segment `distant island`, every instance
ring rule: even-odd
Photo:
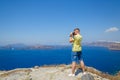
[[[120,42],[118,42],[112,41],[114,42],[106,41],[95,41],[97,42],[84,43],[84,45],[91,46],[95,46],[106,47],[111,50],[120,50]]]
[[[62,48],[69,47],[69,45],[42,45],[38,44],[32,45],[26,45],[22,43],[19,43],[15,44],[10,44],[3,46],[0,47],[0,49],[4,49],[15,50],[33,50],[36,49],[34,50],[43,49],[49,49]]]
[[[27,45],[20,43],[16,43],[18,44],[10,44],[3,46],[0,47],[0,49],[5,49],[18,50],[28,50],[41,49],[50,49],[63,48],[67,48],[71,46],[72,45],[42,45],[38,44],[34,45]],[[81,44],[84,46],[94,46],[105,47],[109,49],[110,50],[120,50],[120,42],[118,42],[112,41],[114,42],[106,41],[98,41],[94,42],[86,42]]]

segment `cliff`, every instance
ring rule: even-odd
[[[77,72],[75,77],[69,77],[68,75],[71,71],[71,65],[59,65],[57,66],[41,66],[43,67],[36,66],[33,68],[25,68],[17,69],[6,71],[0,71],[0,80],[81,80],[81,77],[84,75],[82,74],[80,69],[77,69],[76,73]],[[91,67],[86,67],[86,73],[91,75],[93,76],[95,80],[120,80],[120,73],[114,76],[107,74],[102,73],[102,72],[95,69]],[[80,66],[76,67],[79,68],[79,67]]]
[[[111,50],[120,50],[120,42],[109,42],[99,41],[97,42],[85,43],[84,44],[84,45],[91,46],[96,46],[105,47]]]

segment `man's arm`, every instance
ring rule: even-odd
[[[70,34],[69,42],[72,43],[74,41],[72,31]]]
[[[75,41],[74,40],[71,36],[69,39],[70,44],[71,43]]]

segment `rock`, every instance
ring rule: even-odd
[[[94,71],[94,68],[89,68],[91,67],[87,68],[90,70],[86,72],[86,75],[83,75],[82,71],[79,69],[76,70],[75,77],[69,77],[68,74],[71,73],[71,66],[69,65],[62,65],[64,66],[58,65],[57,67],[55,66],[47,66],[39,67],[37,66],[33,68],[16,69],[15,70],[5,71],[0,71],[0,80],[110,80],[110,79],[100,76],[103,74],[99,75],[95,73],[99,73],[99,71],[95,69]],[[117,80],[116,78],[112,80]],[[94,72],[89,72],[92,71]]]
[[[94,77],[90,74],[84,74],[81,78],[81,80],[94,80]]]
[[[8,71],[0,75],[0,80],[29,80],[29,74],[30,70],[28,68],[27,70],[23,69],[24,70],[21,69],[19,70],[14,70]]]
[[[39,69],[39,66],[36,66],[33,68],[38,69]]]

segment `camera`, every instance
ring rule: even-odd
[[[73,37],[75,34],[75,32],[72,32]]]
[[[70,37],[73,37],[75,34],[75,32],[72,32],[70,35]]]

